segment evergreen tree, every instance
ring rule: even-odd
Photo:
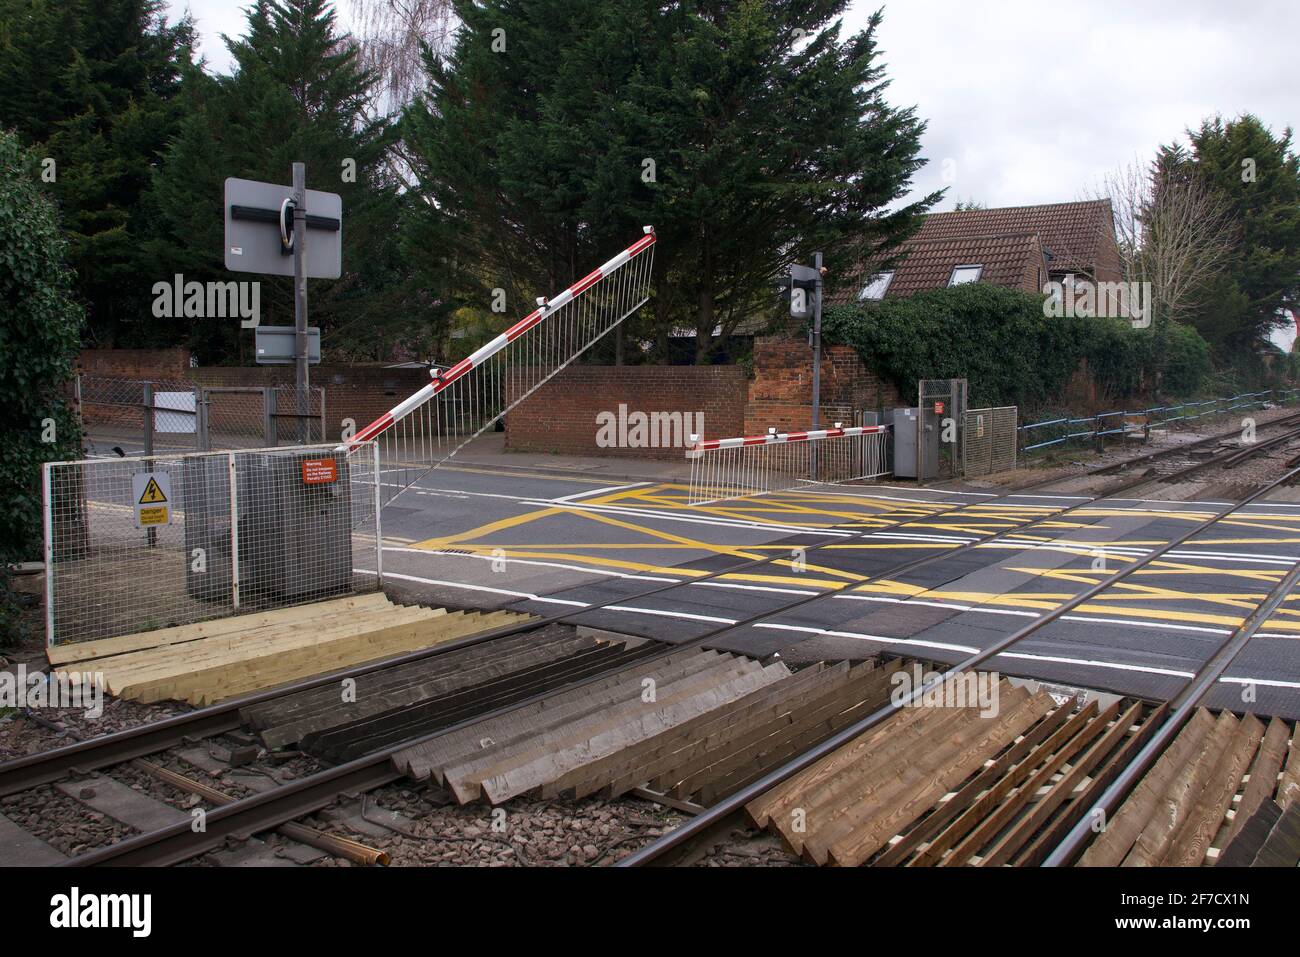
[[[293,162],[305,162],[308,188],[340,193],[343,200],[343,274],[339,280],[312,280],[309,287],[309,317],[333,355],[386,359],[395,341],[408,337],[415,319],[405,307],[396,228],[401,195],[385,161],[394,136],[388,123],[364,116],[376,77],[359,66],[356,43],[338,29],[334,12],[324,0],[261,0],[249,10],[245,37],[226,41],[237,67],[231,76],[210,77],[197,72],[186,80],[187,117],[161,164],[147,200],[162,227],[150,250],[162,265],[150,282],[181,272],[187,279],[227,281],[234,277],[224,269],[222,250],[224,180],[229,176],[288,184]],[[186,340],[205,363],[251,357],[252,337],[233,320],[203,320],[184,326]],[[284,325],[293,323],[292,280],[248,275],[240,278],[261,281],[262,323]]]
[[[822,249],[831,263],[846,264],[905,238],[939,194],[888,213],[881,212],[908,192],[924,127],[912,110],[889,107],[875,40],[880,14],[859,34],[842,39],[838,20],[847,0],[656,3],[625,0],[593,5],[575,0],[490,0],[456,5],[462,28],[446,61],[426,56],[429,90],[405,115],[406,137],[425,204],[418,209],[430,238],[441,239],[446,281],[482,308],[492,287],[510,290],[517,314],[532,296],[560,289],[638,235],[640,224],[653,224],[659,233],[653,325],[661,361],[673,325],[696,329],[698,360],[704,360],[742,320],[771,309],[776,278],[790,262]]]
[[[41,168],[43,183],[61,206],[69,260],[76,277],[76,293],[89,305],[89,336],[100,344],[145,345],[133,335],[133,319],[148,307],[148,289],[137,279],[148,266],[141,253],[152,226],[139,205],[157,159],[179,122],[178,98],[181,76],[191,62],[194,33],[189,19],[167,25],[163,0],[0,0],[0,128],[12,128],[38,156],[53,161]]]
[[[1292,131],[1288,129],[1278,138],[1252,114],[1228,121],[1218,117],[1205,121],[1198,130],[1190,132],[1191,156],[1179,155],[1226,199],[1239,226],[1237,248],[1224,273],[1212,286],[1196,318],[1196,327],[1225,357],[1250,357],[1270,332],[1284,320],[1280,310],[1300,307],[1300,159],[1292,150]]]

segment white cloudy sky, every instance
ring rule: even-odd
[[[1073,200],[1086,193],[1106,171],[1152,154],[1159,144],[1173,141],[1206,116],[1253,111],[1277,132],[1297,122],[1300,82],[1300,4],[1293,0],[1055,0],[856,0],[845,17],[846,29],[859,28],[875,8],[885,7],[880,41],[892,86],[886,96],[895,105],[914,105],[929,124],[922,153],[931,162],[915,181],[918,194],[949,185],[943,209],[963,198],[994,206]],[[238,0],[170,0],[175,16],[188,8],[195,16],[210,69],[226,71],[231,63],[219,35],[241,33],[244,20]],[[350,1],[340,0],[340,20],[349,26]],[[944,182],[944,159],[956,178]]]

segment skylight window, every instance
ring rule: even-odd
[[[979,281],[982,272],[983,264],[976,264],[974,265],[966,265],[954,267],[953,271],[950,278],[949,286],[955,286]]]
[[[884,297],[895,274],[893,271],[875,273],[863,288],[858,296],[859,300],[880,300]]]

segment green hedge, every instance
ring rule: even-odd
[[[912,398],[921,378],[967,378],[972,406],[1014,404],[1030,410],[1055,402],[1083,359],[1093,379],[1111,398],[1122,399],[1151,390],[1159,379],[1161,391],[1171,395],[1189,395],[1201,388],[1210,370],[1208,346],[1194,330],[1176,324],[1163,329],[1160,338],[1150,329],[1137,330],[1121,319],[1045,317],[1042,296],[981,283],[924,291],[910,297],[828,309],[822,324],[826,341],[852,345],[870,368],[894,383],[903,395]]]
[[[62,392],[72,376],[84,312],[70,297],[70,274],[64,263],[65,242],[60,233],[55,206],[37,188],[38,167],[13,136],[0,129],[0,358],[0,433],[0,573],[7,563],[40,558],[42,533],[40,467],[46,461],[79,457],[80,437],[77,425]],[[0,643],[15,636],[17,607],[7,589],[7,575],[0,574]]]

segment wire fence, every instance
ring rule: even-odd
[[[378,454],[372,442],[347,455],[332,445],[49,463],[43,467],[46,577],[46,630],[48,644],[93,640],[195,622],[248,611],[281,607],[379,587],[381,572]],[[354,563],[373,570],[356,573]]]
[[[810,483],[834,483],[879,477],[890,472],[891,430],[889,426],[841,428],[837,425],[834,429],[811,432],[778,433],[774,430],[763,436],[709,440],[694,435],[686,456],[692,460],[688,504],[699,505],[787,489]]]
[[[1016,468],[1017,458],[1017,422],[1018,408],[1014,406],[968,410],[965,414],[962,430],[962,470],[965,477],[983,476]]]
[[[290,443],[313,444],[325,442],[325,397],[323,388],[309,388],[301,401],[295,385],[212,387],[181,380],[151,380],[79,375],[76,387],[88,455],[116,456],[282,446]]]
[[[1207,419],[1263,409],[1269,404],[1284,406],[1300,402],[1300,389],[1277,389],[1241,394],[1229,397],[1176,404],[1131,411],[1111,411],[1083,417],[1062,417],[1024,425],[1018,428],[1020,454],[1027,454],[1053,448],[1068,448],[1091,444],[1099,448],[1109,439],[1121,436],[1148,438],[1152,429],[1166,429]]]

